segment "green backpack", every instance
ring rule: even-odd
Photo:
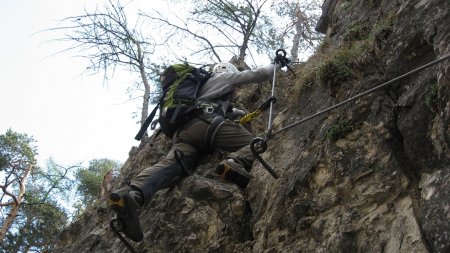
[[[141,140],[151,122],[152,122],[158,108],[160,109],[158,122],[160,125],[162,132],[169,137],[172,137],[173,133],[180,127],[193,117],[199,114],[203,111],[200,104],[197,100],[198,93],[203,84],[211,77],[210,73],[202,68],[197,68],[187,64],[174,64],[165,69],[161,75],[162,95],[158,103],[155,107],[142,126],[135,138],[137,140]]]

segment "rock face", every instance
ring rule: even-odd
[[[216,177],[210,172],[221,158],[221,153],[205,156],[195,174],[185,179],[176,187],[158,192],[148,206],[142,210],[141,219],[145,235],[144,242],[133,245],[138,252],[386,252],[450,252],[450,65],[448,60],[396,82],[355,101],[275,135],[268,143],[268,149],[262,156],[281,176],[274,180],[256,160],[252,172],[253,178],[245,191]],[[323,22],[319,30],[327,33],[324,43],[305,65],[295,65],[296,77],[284,72],[278,74],[275,130],[279,129],[436,59],[450,54],[450,3],[446,0],[335,0],[325,1]],[[109,229],[108,224],[113,215],[102,207],[89,211],[63,232],[53,252],[128,252]],[[161,136],[154,141],[151,136],[130,151],[130,156],[114,186],[119,187],[144,168],[156,162],[170,148],[170,142]],[[246,86],[238,91],[242,103],[250,111],[271,94],[268,84]],[[267,117],[251,123],[256,135],[263,135]]]

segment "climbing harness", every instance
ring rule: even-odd
[[[220,127],[225,123],[225,119],[222,116],[218,115],[217,117],[216,115],[208,126],[206,130],[205,136],[206,144],[210,149],[213,149],[214,147],[214,142],[216,138],[217,133]]]
[[[267,141],[271,139],[276,135],[281,132],[285,131],[293,127],[303,123],[328,112],[358,99],[384,87],[404,78],[436,64],[446,60],[450,58],[450,54],[441,58],[435,60],[388,81],[350,98],[316,113],[305,118],[280,129],[272,133],[272,129],[273,125],[271,121],[272,119],[272,112],[270,112],[269,119],[269,126],[266,135],[263,137],[257,137],[252,140],[250,144],[251,151],[255,157],[274,178],[279,178],[275,171],[267,162],[263,160],[260,154],[264,153],[267,149]],[[273,86],[272,87],[272,97],[273,95]],[[273,78],[275,79],[275,74]],[[277,52],[278,55],[278,49]]]
[[[137,252],[131,245],[120,233],[121,232],[123,227],[122,222],[120,219],[115,218],[110,221],[110,226],[114,233],[126,247],[131,253],[137,253]]]
[[[182,159],[184,158],[184,154],[180,149],[176,148],[174,150],[174,155],[177,162],[180,167],[187,175],[187,176],[191,176],[192,174],[192,173],[185,165]]]

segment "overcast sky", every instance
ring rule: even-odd
[[[0,29],[1,33],[0,50],[0,134],[4,134],[9,127],[16,132],[32,135],[36,141],[39,154],[38,161],[42,166],[49,157],[53,157],[57,163],[64,165],[73,165],[79,162],[86,164],[90,160],[96,158],[109,158],[124,162],[128,157],[128,153],[131,148],[140,144],[133,139],[139,128],[131,114],[136,110],[136,104],[127,101],[126,87],[135,79],[119,70],[107,87],[103,83],[102,76],[80,76],[87,64],[84,60],[72,57],[74,55],[67,53],[50,56],[63,48],[57,43],[43,43],[54,38],[55,34],[45,33],[33,34],[38,31],[56,26],[58,21],[65,17],[83,14],[83,7],[89,8],[105,1],[89,0],[0,0]]]

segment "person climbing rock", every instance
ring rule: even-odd
[[[173,136],[173,145],[165,158],[154,165],[143,170],[129,182],[126,186],[109,194],[108,207],[117,213],[117,217],[122,223],[121,231],[130,239],[137,242],[142,241],[143,235],[138,216],[142,206],[146,205],[158,190],[172,186],[193,171],[201,154],[218,149],[230,152],[225,159],[218,164],[214,171],[223,179],[234,183],[243,189],[247,186],[251,178],[250,172],[254,158],[249,146],[254,136],[242,126],[230,120],[225,118],[234,89],[241,85],[266,81],[273,78],[274,68],[279,65],[273,64],[252,70],[239,71],[235,66],[227,62],[216,63],[212,70],[212,74],[200,88],[197,100],[204,105],[202,112],[186,122],[176,130]],[[167,77],[165,71],[161,76],[162,83]]]

